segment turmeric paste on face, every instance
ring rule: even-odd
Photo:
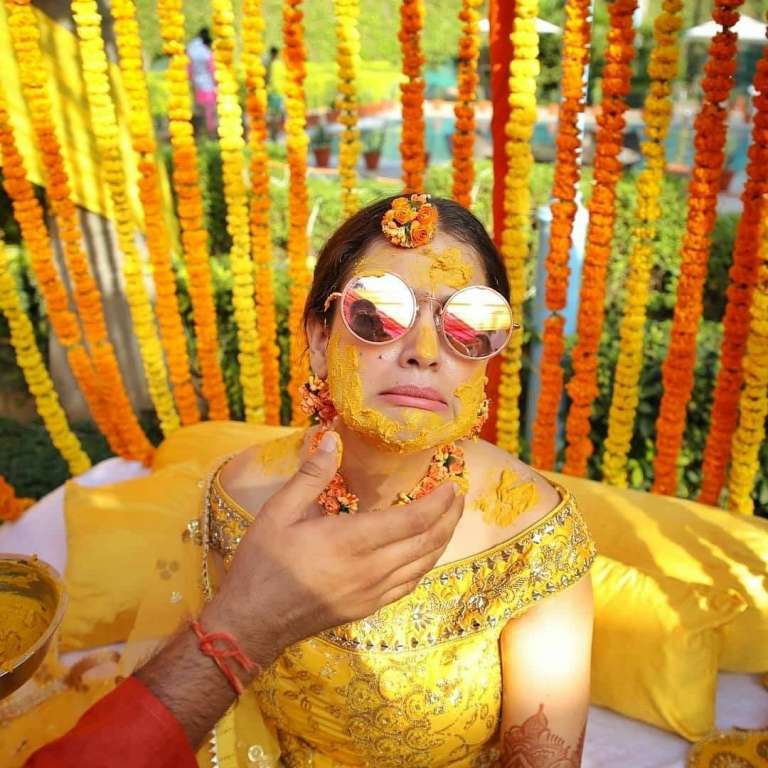
[[[7,668],[9,663],[33,646],[49,626],[54,614],[54,606],[45,604],[31,596],[23,594],[19,588],[29,584],[30,576],[4,574],[0,590],[0,669]]]

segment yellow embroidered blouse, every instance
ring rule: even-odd
[[[524,613],[532,604],[574,583],[588,571],[596,555],[596,547],[570,493],[557,485],[562,501],[539,521],[504,542],[472,556],[433,568],[412,593],[362,619],[327,631],[289,647],[255,682],[254,690],[259,709],[279,743],[280,763],[266,745],[249,744],[247,739],[229,738],[234,765],[283,765],[292,768],[336,768],[340,766],[369,766],[379,768],[478,768],[492,765],[498,756],[497,744],[501,710],[501,664],[498,639],[506,622]],[[210,543],[229,562],[249,522],[215,480],[209,487]],[[226,737],[226,726],[218,731],[219,743]]]

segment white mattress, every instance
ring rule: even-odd
[[[590,706],[582,768],[685,768],[690,743],[683,738],[600,707]],[[28,510],[18,522],[0,526],[0,553],[35,553],[63,573],[67,556],[63,506],[64,490],[63,485],[50,493]],[[717,728],[763,728],[768,726],[768,693],[756,675],[719,674],[718,681],[716,713]],[[82,485],[95,486],[138,477],[150,472],[139,463],[112,457],[94,466],[75,480]]]

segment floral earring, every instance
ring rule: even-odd
[[[326,380],[316,376],[310,372],[308,380],[300,386],[301,409],[311,417],[316,417],[320,425],[328,428],[337,414],[336,408],[330,396]]]
[[[490,401],[486,398],[482,402],[478,410],[477,417],[467,436],[470,439],[477,440],[484,425],[488,418]]]

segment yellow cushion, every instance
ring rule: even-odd
[[[698,584],[688,584],[673,578],[648,573],[599,554],[590,570],[595,598],[595,617],[592,652],[591,703],[676,733],[692,741],[702,738],[714,728],[716,692],[720,638],[718,629],[746,609],[744,598],[734,590],[721,590]]]
[[[684,581],[712,585],[721,590],[735,589],[747,599],[747,609],[721,628],[723,643],[719,666],[722,670],[743,673],[759,673],[768,671],[768,520],[756,517],[736,515],[713,507],[671,497],[612,487],[599,482],[546,472],[546,476],[568,487],[574,494],[600,553],[650,573],[667,575]]]
[[[72,481],[66,484],[64,506],[67,531],[68,555],[64,581],[69,595],[69,603],[61,628],[62,650],[89,648],[125,640],[130,632],[148,580],[170,579],[178,567],[177,548],[187,521],[198,516],[201,490],[198,484],[200,473],[194,465],[177,464],[144,477],[98,487],[83,487]]]

